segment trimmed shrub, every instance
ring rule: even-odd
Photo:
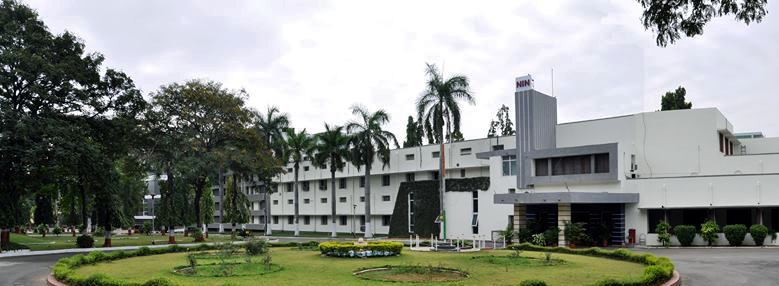
[[[757,246],[762,246],[768,234],[768,229],[765,225],[755,224],[757,225],[753,225],[749,228],[749,232]]]
[[[63,229],[58,225],[53,228],[52,233],[53,234],[57,236],[58,236],[63,233]]]
[[[657,224],[655,231],[657,232],[658,236],[658,242],[659,242],[664,246],[670,246],[671,234],[669,233],[670,229],[670,225],[667,223],[668,222],[664,220]]]
[[[153,230],[152,225],[150,222],[146,221],[146,223],[145,221],[141,227],[141,231],[143,234],[150,235]]]
[[[518,243],[532,242],[532,238],[533,234],[532,230],[531,230],[527,228],[522,228],[517,231]]]
[[[624,285],[639,286],[653,286],[670,279],[673,276],[674,266],[668,258],[664,257],[657,257],[647,253],[637,254],[624,249],[620,249],[613,251],[609,251],[598,248],[574,249],[563,247],[543,247],[534,245],[527,243],[520,244],[507,247],[513,250],[521,250],[545,252],[552,252],[579,255],[583,255],[601,257],[639,263],[647,265],[642,276],[639,280],[619,281],[611,279],[605,279],[595,283],[595,285],[604,286],[608,285],[620,286]]]
[[[559,235],[560,230],[556,227],[552,227],[543,232],[544,242],[545,240],[545,245],[549,245],[554,246],[558,245]]]
[[[94,240],[91,236],[87,235],[82,235],[77,237],[76,243],[79,248],[92,248],[94,245]]]
[[[243,245],[248,255],[253,256],[260,255],[266,253],[268,250],[268,244],[266,240],[262,239],[250,239]]]
[[[726,225],[723,229],[726,238],[731,246],[738,246],[742,245],[744,240],[747,233],[747,227],[742,224],[736,224],[734,225]]]
[[[674,233],[682,246],[691,246],[696,234],[696,230],[694,226],[688,225],[678,225],[674,227]]]
[[[351,242],[324,242],[319,244],[320,253],[328,256],[345,257],[360,257],[383,256],[390,256],[399,255],[403,247],[403,243],[399,242],[369,242],[365,245],[356,245]]]
[[[35,232],[39,234],[40,234],[45,237],[45,236],[48,231],[48,226],[44,224],[40,224],[36,227]]]
[[[545,282],[541,280],[533,279],[527,279],[529,280],[524,280],[518,285],[523,286],[546,286],[549,285]]]
[[[192,237],[194,242],[201,242],[205,241],[205,238],[203,233],[201,229],[197,228],[194,228],[190,230],[190,233]]]
[[[719,225],[713,220],[708,220],[702,224],[701,223],[701,228],[700,233],[702,237],[707,243],[710,247],[718,238],[717,234],[720,230]]]

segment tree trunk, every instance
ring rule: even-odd
[[[81,234],[87,234],[84,232],[86,232],[88,224],[87,211],[87,203],[86,192],[85,188],[83,184],[80,179],[79,184],[79,192],[81,203],[80,209],[81,207],[82,227],[83,225],[84,229]]]
[[[365,182],[365,225],[364,238],[372,238],[373,236],[372,230],[371,225],[372,227],[371,218],[371,199],[370,180],[370,176],[371,166],[366,163]]]
[[[107,229],[105,232],[104,239],[104,244],[101,246],[104,247],[112,247],[112,231]]]
[[[201,202],[204,190],[205,184],[205,180],[202,178],[198,178],[196,182],[194,200],[194,212],[196,220],[196,228],[202,228],[203,222],[201,215]]]
[[[167,202],[169,207],[168,219],[168,244],[176,244],[174,229],[174,225],[172,216],[173,210],[173,199],[172,195],[174,192],[174,179],[169,165],[166,171],[168,187],[168,192],[167,196],[168,196]]]
[[[294,168],[294,219],[295,227],[294,236],[299,236],[299,200],[299,193],[298,188],[299,190],[298,183],[299,167],[298,163],[295,163]]]
[[[445,170],[444,172],[445,164],[445,147],[442,139],[442,141],[440,148],[439,173],[439,217],[440,221],[439,226],[440,230],[440,238],[446,239],[445,220],[446,220],[444,206],[445,184]]]
[[[3,229],[0,229],[0,253],[4,250],[9,250],[10,248],[10,229],[5,228],[1,228]]]
[[[271,216],[271,190],[270,186],[266,186],[265,195],[266,193],[265,202],[265,211],[264,209],[265,217],[265,235],[268,236],[272,235],[271,222],[270,224]]]
[[[226,192],[226,187],[224,183],[225,180],[223,175],[224,171],[220,168],[218,177],[220,189],[220,205],[219,203],[220,209],[219,208],[220,219],[218,229],[219,234],[223,233],[223,224],[222,224],[224,220],[224,200]]]
[[[331,218],[332,230],[331,237],[335,238],[337,236],[336,213],[336,190],[335,175],[336,171],[335,169],[331,167]]]

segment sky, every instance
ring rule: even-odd
[[[106,1],[90,0],[56,1],[22,0],[37,11],[52,33],[73,32],[85,42],[87,50],[104,54],[106,67],[121,70],[130,75],[145,95],[158,89],[161,85],[193,79],[217,80],[232,89],[244,89],[250,94],[247,105],[262,111],[272,104],[289,114],[294,127],[316,133],[323,130],[324,123],[342,124],[355,118],[349,108],[358,103],[372,110],[383,108],[392,116],[389,128],[403,144],[407,117],[415,114],[415,100],[424,91],[426,62],[438,65],[446,76],[465,75],[470,79],[475,105],[462,104],[462,131],[466,139],[485,138],[491,121],[502,103],[513,109],[514,77],[531,74],[538,90],[558,98],[558,123],[660,110],[660,95],[683,85],[694,108],[716,107],[732,122],[736,132],[761,131],[768,136],[779,136],[779,93],[773,85],[779,81],[779,14],[779,6],[770,1],[765,21],[748,26],[729,17],[718,18],[706,25],[703,36],[684,38],[665,49],[655,45],[655,35],[640,24],[641,6],[637,1],[614,0],[562,1],[292,1]]]

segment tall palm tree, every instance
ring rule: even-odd
[[[346,126],[347,132],[352,136],[349,140],[350,146],[352,147],[351,160],[358,168],[363,164],[365,168],[365,237],[369,238],[373,237],[372,231],[371,216],[370,171],[375,158],[379,159],[382,163],[382,167],[389,165],[390,159],[390,142],[394,143],[396,149],[400,147],[394,135],[390,132],[382,129],[382,125],[389,123],[389,116],[384,110],[380,109],[372,113],[360,106],[352,106],[352,114],[359,116],[358,120],[349,122]]]
[[[287,161],[293,161],[294,183],[294,210],[295,236],[299,236],[299,170],[300,164],[306,156],[308,156],[312,153],[312,149],[314,145],[314,138],[307,134],[305,129],[298,133],[295,132],[294,129],[286,129],[286,152],[283,153],[289,156]]]
[[[279,159],[284,158],[284,133],[289,128],[290,122],[288,115],[279,111],[276,106],[269,106],[266,113],[254,112],[255,120],[255,127],[262,136],[265,141],[266,146],[272,150],[275,158]],[[270,184],[266,184],[264,190],[266,195],[264,213],[265,235],[272,235],[270,223],[271,213],[271,206],[269,202],[272,190]],[[262,179],[262,176],[257,177]],[[286,160],[281,161],[286,162]]]
[[[318,168],[329,168],[331,175],[331,216],[332,230],[331,237],[337,237],[336,214],[336,184],[335,175],[337,171],[341,171],[345,166],[350,154],[349,143],[349,137],[345,134],[342,126],[331,126],[325,123],[325,131],[316,136],[316,141],[314,163]]]
[[[434,138],[435,142],[440,144],[439,175],[439,184],[440,210],[439,219],[441,223],[441,238],[446,240],[446,218],[443,204],[445,189],[445,168],[444,127],[448,133],[446,137],[451,140],[452,126],[455,133],[459,133],[461,116],[458,100],[464,101],[471,104],[475,103],[470,90],[468,78],[464,76],[458,75],[445,79],[434,64],[427,63],[426,73],[428,77],[426,89],[418,99],[416,104],[419,121],[423,123],[424,129],[429,138]]]

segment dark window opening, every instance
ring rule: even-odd
[[[383,215],[382,218],[382,226],[389,226],[390,224],[391,216],[389,215]]]
[[[552,158],[552,175],[566,175],[583,174],[587,174],[591,173],[590,159],[590,155],[580,155],[574,156]]]
[[[382,178],[382,186],[389,186],[390,184],[390,175],[383,175]]]
[[[365,177],[360,177],[359,182],[359,186],[360,188],[364,188],[365,186]]]
[[[406,176],[406,182],[414,182],[415,180],[415,173],[407,173]]]
[[[539,159],[535,159],[534,161],[535,166],[535,176],[549,176],[549,168],[548,164],[549,160],[548,158],[543,158]]]
[[[327,180],[323,179],[324,180],[319,180],[319,190],[327,190]]]
[[[342,216],[344,215],[340,216],[339,217],[339,224],[343,226],[347,225],[347,216]]]
[[[339,181],[339,189],[345,189],[347,184],[347,182],[346,178],[340,178]]]

